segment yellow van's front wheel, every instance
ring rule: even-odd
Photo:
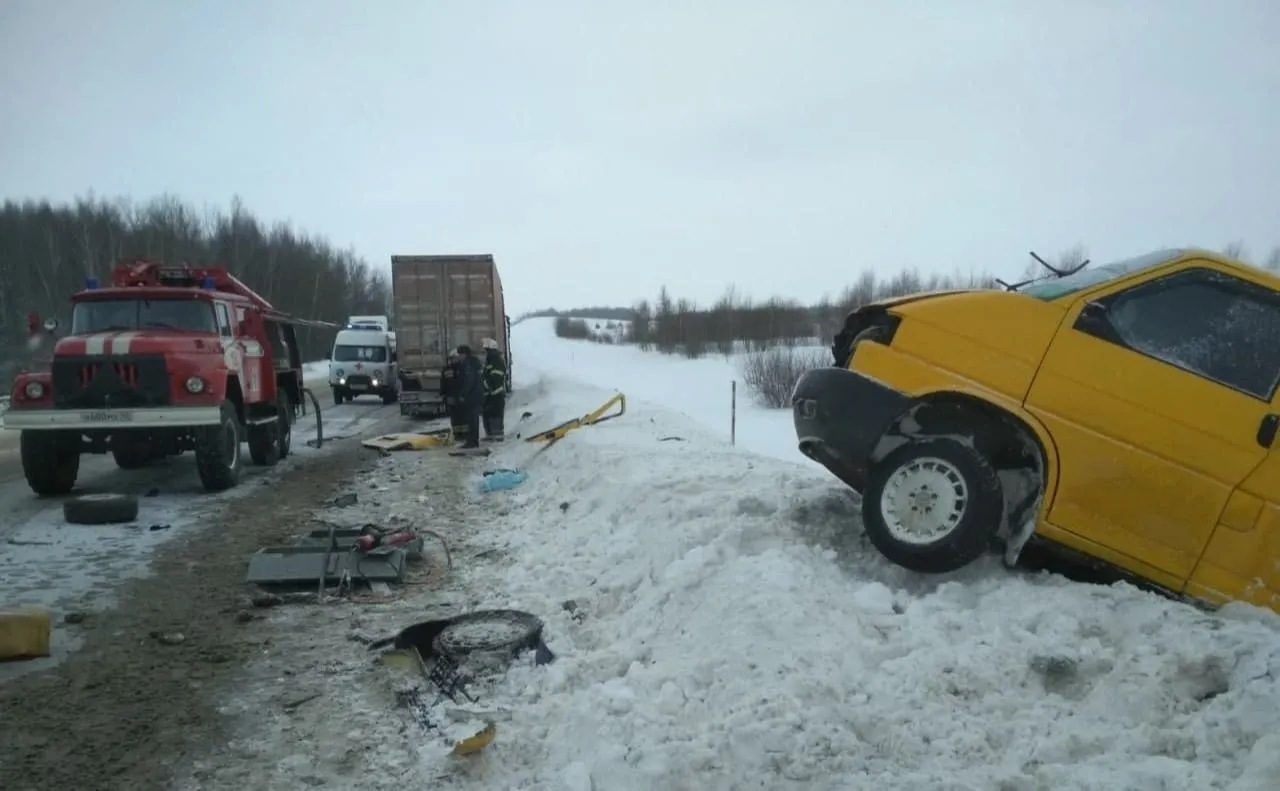
[[[988,551],[1000,527],[1004,508],[1000,481],[992,465],[966,440],[949,437],[916,438],[895,449],[871,468],[863,494],[863,524],[870,541],[891,562],[921,573],[946,573],[966,566]]]

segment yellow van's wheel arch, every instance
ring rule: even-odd
[[[989,522],[985,540],[988,549],[1004,542],[1007,562],[1013,562],[1029,537],[1045,491],[1045,482],[1049,473],[1048,455],[1037,433],[1017,416],[992,403],[969,395],[947,392],[924,397],[888,430],[874,458],[868,483],[877,476],[901,448],[917,443],[946,438],[959,441],[993,471],[1001,506]],[[981,551],[962,562],[953,552],[951,562],[931,564],[939,571],[954,570],[977,558]],[[873,507],[864,490],[864,513]],[[869,535],[873,529],[865,514]]]

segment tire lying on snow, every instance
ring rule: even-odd
[[[921,573],[946,573],[965,567],[987,552],[1000,527],[1003,514],[1003,499],[999,479],[993,467],[972,445],[946,436],[914,440],[894,450],[871,468],[863,494],[863,522],[868,539],[890,562]]]
[[[87,525],[119,524],[136,521],[139,513],[139,502],[137,497],[130,495],[104,493],[83,495],[68,500],[63,504],[64,518],[68,523]]]

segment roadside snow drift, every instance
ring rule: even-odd
[[[553,319],[535,318],[525,320],[512,328],[514,352],[513,375],[517,378],[542,371],[604,388],[620,390],[637,399],[647,400],[697,421],[711,435],[729,441],[733,416],[733,384],[736,380],[736,443],[739,448],[799,463],[808,463],[796,446],[789,413],[759,407],[743,383],[739,366],[740,356],[728,357],[714,353],[698,360],[643,350],[631,345],[613,345],[556,338]]]
[[[1129,587],[1079,585],[1054,576],[1010,573],[993,560],[948,577],[921,577],[886,565],[862,539],[854,496],[819,470],[732,449],[716,434],[662,407],[632,400],[624,418],[579,430],[528,464],[528,481],[513,491],[482,495],[508,514],[501,528],[511,562],[495,579],[471,581],[490,598],[476,606],[511,606],[543,614],[556,663],[512,668],[486,702],[515,709],[494,745],[455,777],[460,787],[546,789],[953,789],[1272,789],[1280,787],[1280,620],[1267,611],[1234,606],[1212,615]],[[516,335],[525,362],[510,426],[525,434],[591,410],[611,393],[576,384],[561,370],[530,371],[537,352]],[[533,448],[522,442],[502,449],[489,466],[518,466]],[[646,378],[655,393],[666,370],[656,354]]]

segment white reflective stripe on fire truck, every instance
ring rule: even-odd
[[[110,338],[108,344],[108,353],[115,355],[125,355],[130,353],[132,340],[140,333],[134,332],[123,332]]]
[[[10,410],[5,414],[4,430],[59,429],[105,429],[150,428],[218,425],[221,421],[221,409],[217,406],[124,409],[72,410],[68,409]]]
[[[117,333],[97,333],[86,337],[84,344],[85,345],[84,352],[86,356],[99,356],[105,354],[107,341]]]
[[[251,358],[258,358],[263,357],[264,353],[262,345],[257,340],[245,340],[241,342],[244,349],[245,356]]]

